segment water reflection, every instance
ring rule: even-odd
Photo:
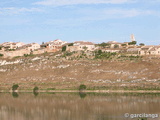
[[[33,93],[35,97],[38,96],[39,93],[37,91],[33,91]]]
[[[81,97],[82,99],[85,98],[87,94],[84,92],[79,92],[80,99]]]
[[[53,94],[41,93],[36,97],[34,97],[34,94],[30,93],[19,93],[19,95],[16,99],[12,97],[10,93],[0,93],[0,120],[138,120],[138,118],[131,119],[129,118],[125,118],[124,115],[125,113],[134,114],[146,113],[149,114],[159,114],[160,116],[160,95],[158,94],[146,94],[148,95],[142,94],[94,94],[87,94],[86,98],[86,94],[74,93],[57,93]],[[155,118],[154,120],[159,120],[160,118]],[[146,120],[152,120],[154,119],[149,118]],[[85,96],[85,99],[81,99],[84,98]],[[142,120],[144,119],[139,119]]]
[[[12,92],[12,96],[15,98],[18,98],[19,96],[17,92]]]

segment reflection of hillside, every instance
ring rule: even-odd
[[[44,94],[40,94],[36,97],[32,94],[19,94],[19,98],[13,98],[11,94],[0,93],[0,119],[3,120],[104,120],[125,120],[125,118],[123,118],[124,113],[158,113],[160,110],[159,105],[160,107],[160,97],[156,96],[147,96],[149,95],[143,96],[124,96],[120,95],[114,96],[116,95],[104,96],[96,96],[88,95],[83,99],[80,98],[78,94]]]

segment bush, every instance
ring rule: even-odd
[[[135,41],[130,42],[128,44],[130,45],[134,45],[138,43]]]
[[[62,48],[62,52],[66,51],[66,46],[63,46]]]
[[[2,54],[0,54],[0,57],[5,56]]]
[[[34,87],[33,92],[36,92],[40,89],[37,87],[38,86]]]
[[[18,89],[19,85],[18,84],[14,84],[12,87],[13,92],[14,91]]]
[[[138,44],[141,46],[142,46],[146,45],[143,43]]]
[[[79,86],[79,90],[85,90],[86,89],[86,85],[82,84]]]
[[[73,43],[71,43],[67,46],[73,46]]]
[[[99,46],[103,48],[108,47],[110,47],[111,44],[103,42],[104,43],[99,44]]]

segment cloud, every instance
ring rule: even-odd
[[[47,5],[60,6],[69,5],[84,4],[120,4],[134,2],[137,0],[42,0],[44,1],[37,2],[33,4],[42,5]]]
[[[128,10],[120,9],[112,9],[110,10],[103,11],[105,12],[103,13],[109,17],[117,18],[121,18],[134,17],[141,15],[150,15],[154,13],[154,11],[146,10],[142,10],[132,9]]]
[[[79,14],[82,14],[83,16],[83,20],[89,20],[87,21],[91,20],[89,21],[96,20],[101,20],[114,19],[129,18],[140,16],[156,15],[157,14],[156,11],[149,10],[145,10],[131,9],[123,9],[119,8],[103,9],[99,8],[101,9],[95,9],[89,10],[91,9],[85,9],[81,10]]]
[[[88,26],[93,24],[98,21],[110,21],[115,19],[119,20],[117,19],[135,18],[133,17],[143,16],[154,15],[152,14],[156,11],[143,10],[131,9],[120,9],[116,8],[118,9],[96,9],[92,10],[88,9],[83,9],[83,11],[75,12],[78,14],[82,14],[79,16],[75,16],[67,17],[62,19],[61,17],[56,17],[44,20],[42,24],[48,25],[52,25],[59,28],[66,28],[83,27]]]
[[[8,7],[4,8],[0,8],[0,14],[5,15],[9,15],[18,14],[26,12],[41,12],[42,10],[38,8],[19,8],[11,7]]]

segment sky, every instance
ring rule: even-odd
[[[80,41],[89,41],[94,43],[98,43],[111,41],[124,42],[130,42],[130,35],[134,34],[135,38],[138,43],[144,43],[147,45],[160,45],[160,0],[0,0],[0,43],[7,42],[20,42],[29,43],[34,42],[38,43],[47,42],[52,40],[59,39],[69,42]]]

